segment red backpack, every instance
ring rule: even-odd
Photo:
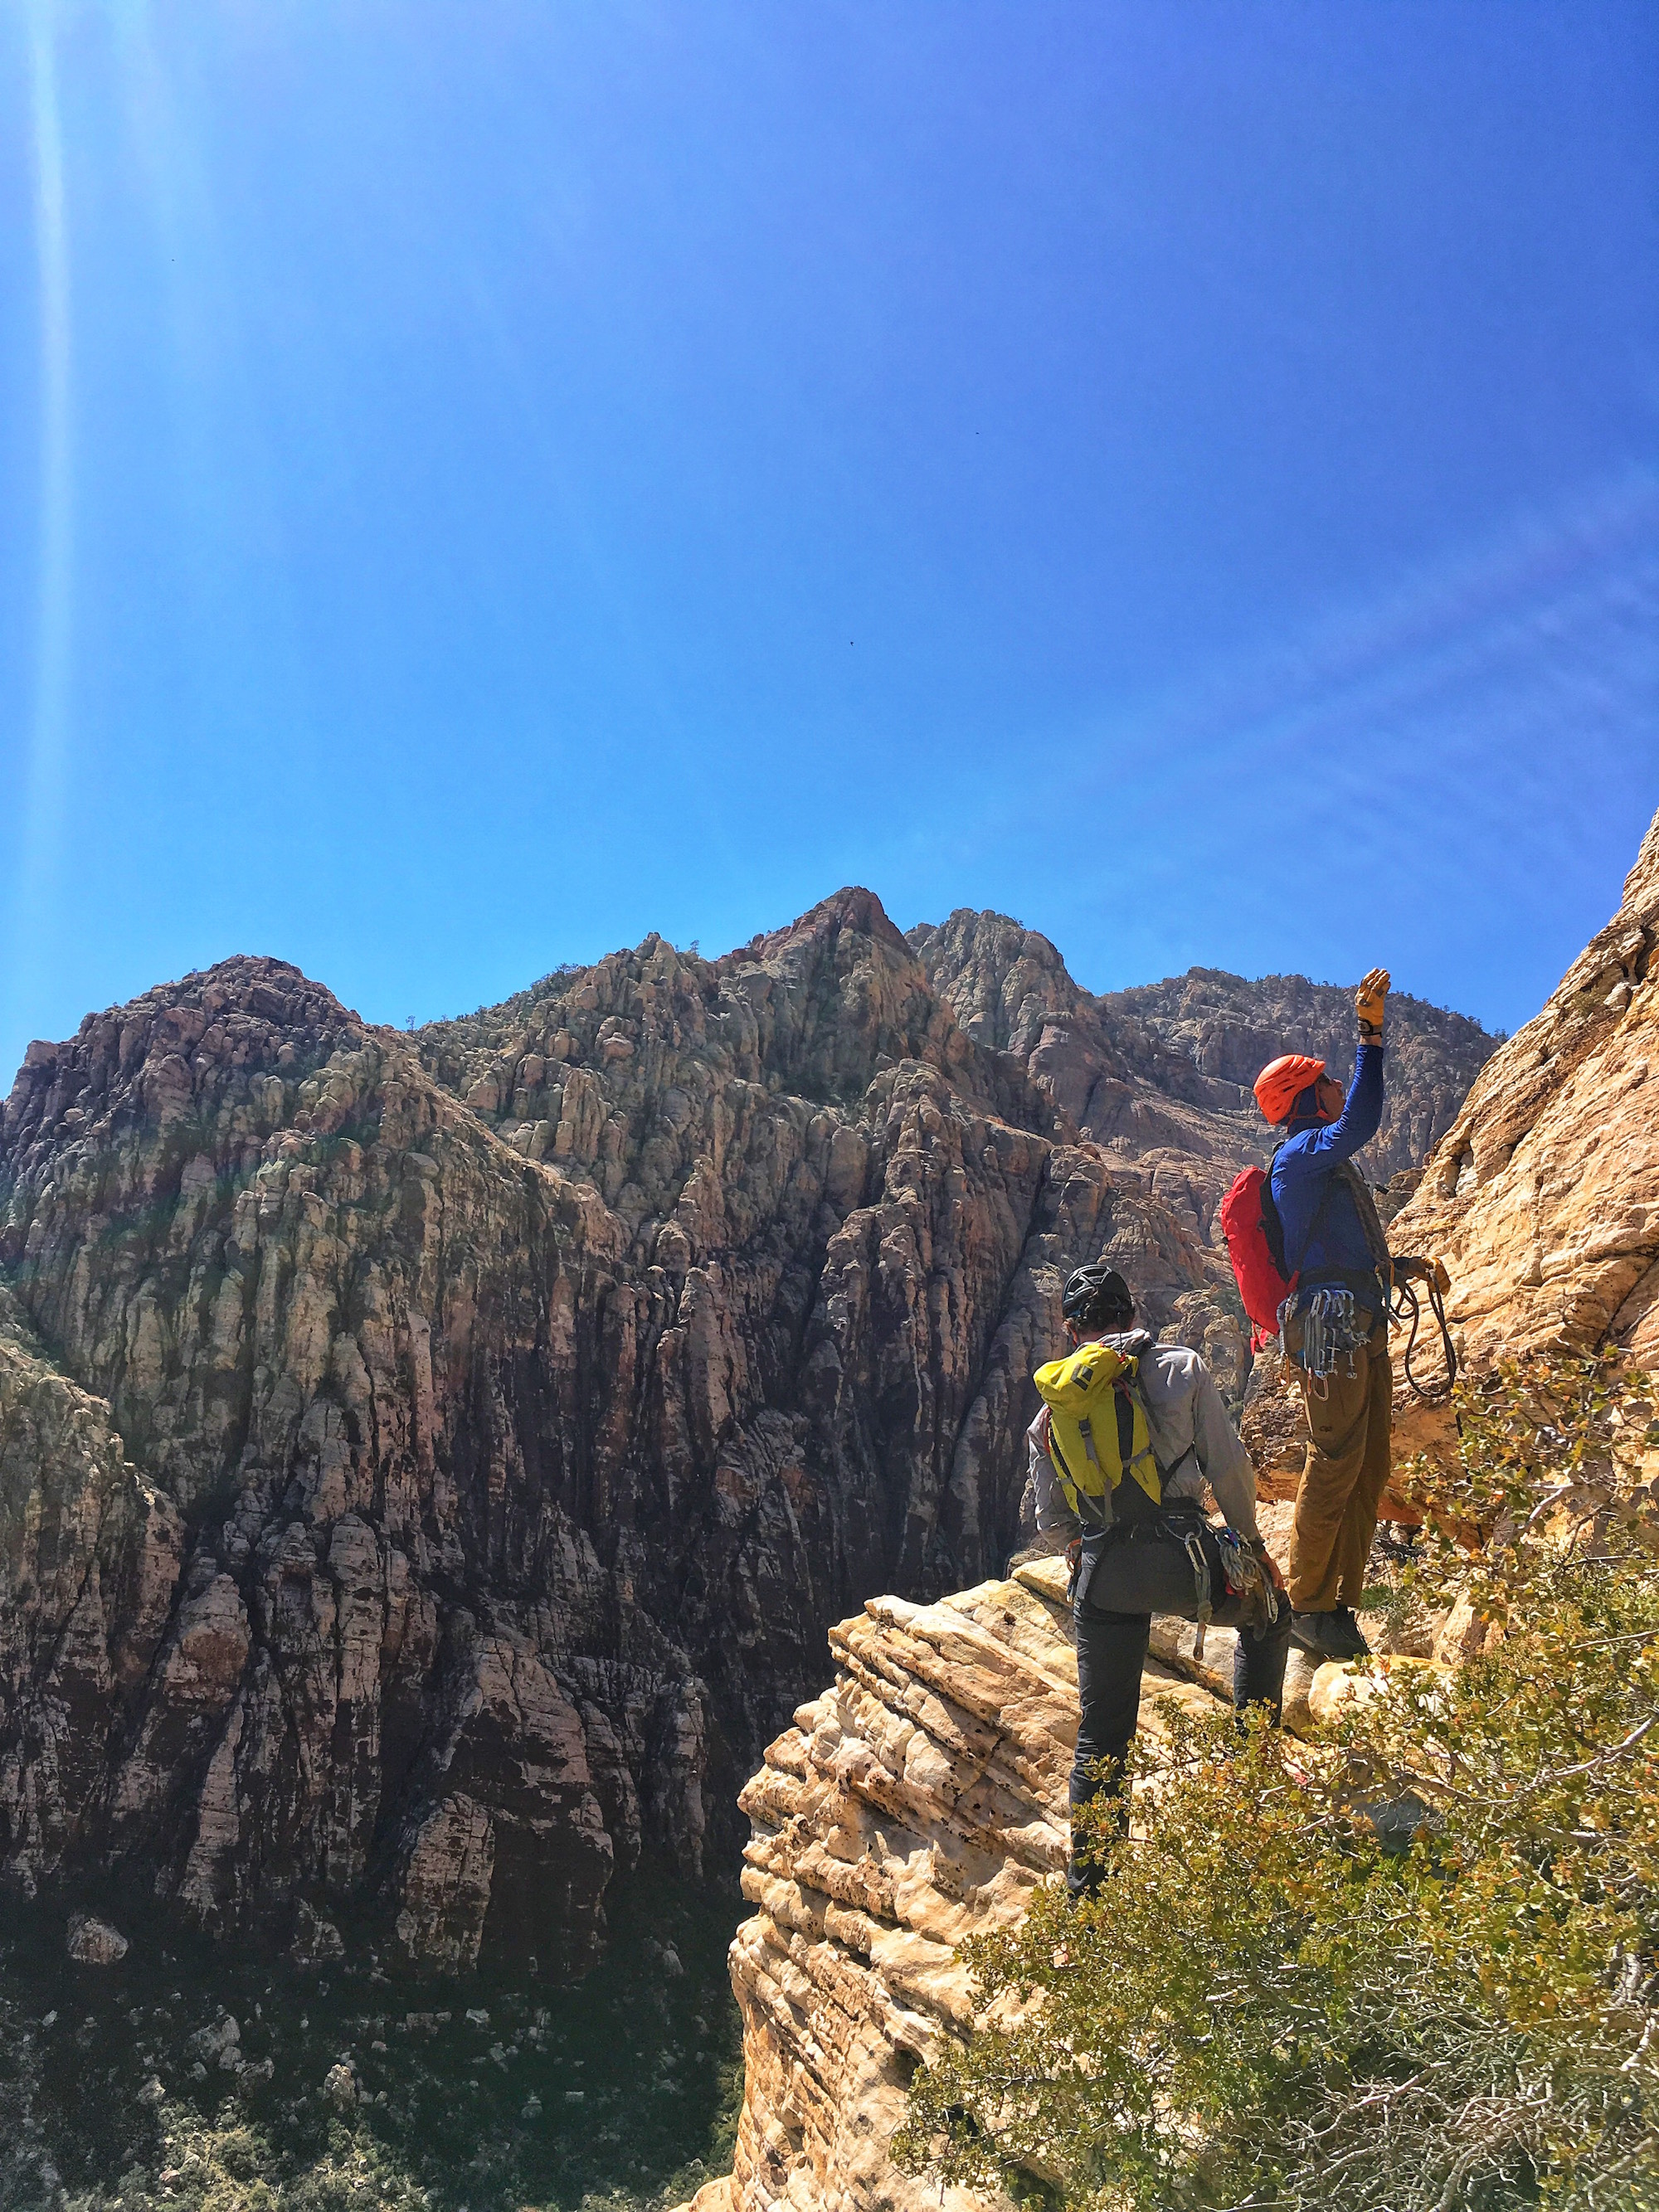
[[[1297,1286],[1302,1260],[1319,1227],[1339,1176],[1328,1174],[1295,1269],[1286,1275],[1282,1222],[1272,1194],[1270,1170],[1254,1166],[1242,1171],[1225,1194],[1220,1208],[1221,1226],[1246,1314],[1254,1325],[1250,1349],[1254,1353],[1279,1333],[1279,1309]]]
[[[1258,1166],[1242,1170],[1224,1198],[1220,1210],[1221,1226],[1246,1314],[1254,1327],[1250,1347],[1255,1352],[1279,1332],[1279,1310],[1295,1287],[1295,1278],[1287,1280],[1284,1270],[1283,1233],[1267,1172]]]

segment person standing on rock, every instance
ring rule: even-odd
[[[1154,1613],[1237,1627],[1233,1697],[1239,1710],[1257,1703],[1279,1720],[1291,1624],[1281,1579],[1257,1530],[1255,1470],[1202,1358],[1187,1346],[1158,1344],[1134,1322],[1134,1306],[1123,1275],[1101,1262],[1075,1270],[1063,1287],[1062,1309],[1073,1352],[1036,1370],[1042,1405],[1028,1433],[1030,1475],[1039,1532],[1068,1540],[1081,1717],[1069,1794],[1073,1812],[1104,1790],[1121,1800],[1127,1753],[1138,1723],[1141,1679]],[[1075,1896],[1097,1887],[1101,1869],[1074,1836],[1068,1886]],[[1205,1510],[1206,1483],[1229,1525],[1216,1529]]]
[[[1398,1273],[1416,1264],[1392,1261],[1370,1187],[1351,1162],[1379,1127],[1383,1105],[1383,1022],[1389,975],[1378,968],[1364,977],[1356,995],[1359,1035],[1353,1076],[1346,1096],[1320,1059],[1285,1054],[1264,1067],[1253,1088],[1267,1121],[1286,1132],[1275,1152],[1269,1178],[1291,1292],[1281,1310],[1282,1344],[1300,1379],[1310,1436],[1296,1501],[1288,1576],[1294,1640],[1318,1658],[1344,1660],[1365,1655],[1370,1649],[1355,1618],[1390,1464],[1392,1372],[1388,1344],[1389,1293]]]

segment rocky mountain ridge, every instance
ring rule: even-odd
[[[0,1127],[0,1869],[27,1887],[72,1881],[77,1867],[122,1868],[208,1927],[299,1931],[351,1911],[409,1960],[451,1972],[505,1944],[568,1966],[592,1954],[611,1878],[649,1850],[685,1871],[736,1852],[735,1795],[781,1720],[817,1686],[828,1627],[878,1589],[923,1602],[997,1568],[1016,1527],[1030,1368],[1055,1340],[1064,1273],[1103,1249],[1134,1281],[1148,1320],[1201,1344],[1242,1382],[1242,1338],[1207,1228],[1246,1127],[1177,1040],[1114,1043],[1042,939],[1018,950],[1066,1019],[976,1036],[977,939],[1018,925],[955,916],[919,956],[866,891],[846,890],[792,925],[712,963],[653,939],[472,1017],[409,1034],[373,1028],[284,963],[240,957],[86,1020],[73,1040],[31,1047]],[[1087,1137],[1077,1113],[1090,1055],[1106,1053],[1082,1103],[1110,1095],[1116,1120]]]

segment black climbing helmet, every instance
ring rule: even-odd
[[[1079,1267],[1066,1280],[1062,1294],[1062,1314],[1066,1322],[1080,1328],[1105,1327],[1115,1323],[1126,1326],[1133,1319],[1134,1305],[1126,1280],[1121,1273],[1101,1261]]]

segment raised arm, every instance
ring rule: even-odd
[[[1355,1070],[1341,1115],[1334,1121],[1312,1129],[1302,1138],[1302,1149],[1334,1162],[1346,1159],[1364,1146],[1377,1133],[1383,1105],[1383,1051],[1381,1044],[1362,1041],[1358,1048]]]

